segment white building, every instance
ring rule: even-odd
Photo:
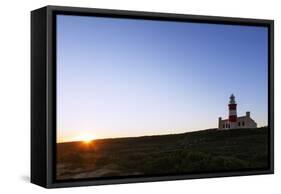
[[[235,101],[235,96],[232,94],[230,97],[230,101],[228,105],[229,109],[229,117],[226,119],[221,120],[223,119],[220,116],[219,118],[218,125],[218,129],[225,129],[242,128],[257,128],[257,124],[250,116],[250,112],[246,112],[246,114],[245,116],[237,117],[237,105]]]

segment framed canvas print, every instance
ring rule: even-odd
[[[251,19],[128,11],[51,6],[47,6],[31,12],[31,182],[47,188],[155,181],[246,175],[269,174],[273,172],[273,20]]]

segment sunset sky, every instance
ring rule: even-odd
[[[107,138],[179,133],[217,127],[219,115],[224,118],[228,116],[227,106],[230,94],[234,93],[237,102],[238,116],[245,115],[245,111],[251,111],[251,115],[260,126],[267,125],[268,65],[267,28],[262,27],[214,24],[204,24],[128,19],[121,19],[81,16],[70,16],[58,15],[57,20],[57,142],[80,140],[84,136],[90,136],[94,138]]]

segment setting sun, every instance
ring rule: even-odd
[[[94,135],[89,133],[86,133],[82,134],[78,136],[77,136],[76,140],[79,141],[81,141],[88,144],[89,143],[95,139]]]

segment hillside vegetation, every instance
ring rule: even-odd
[[[57,143],[57,179],[70,179],[100,177],[129,176],[127,175],[155,175],[181,173],[198,173],[207,172],[230,171],[252,169],[260,169],[267,168],[268,164],[268,129],[265,127],[254,129],[245,129],[219,130],[215,129],[179,134],[123,138],[107,139],[95,140],[89,144],[81,142]]]

